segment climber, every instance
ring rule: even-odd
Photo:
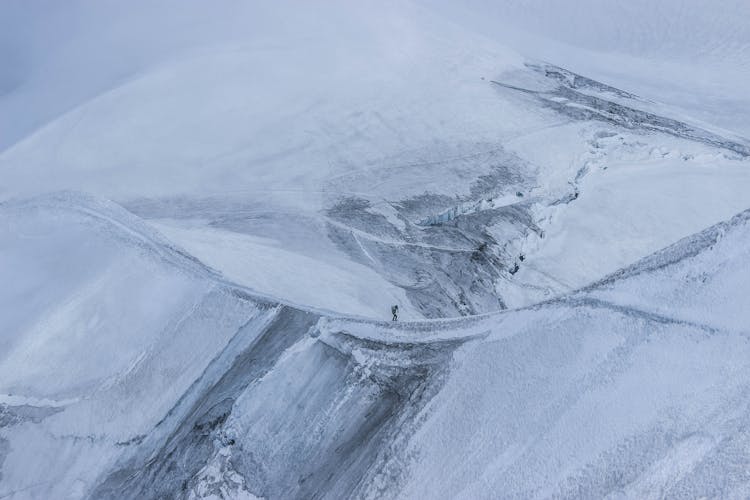
[[[397,321],[398,317],[398,305],[393,305],[391,309],[392,315],[392,321]]]

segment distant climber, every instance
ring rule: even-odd
[[[392,315],[392,321],[397,321],[398,319],[398,305],[393,305],[391,309]]]

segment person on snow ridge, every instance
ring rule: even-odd
[[[398,305],[393,305],[391,309],[392,315],[392,321],[397,321],[398,317]]]

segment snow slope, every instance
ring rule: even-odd
[[[0,155],[0,200],[71,189],[115,200],[230,279],[273,296],[351,314],[385,318],[392,303],[400,303],[407,317],[444,317],[482,313],[546,299],[593,281],[670,243],[746,208],[748,142],[739,129],[630,93],[534,60],[539,46],[493,35],[463,15],[409,2],[326,2],[323,6],[285,0],[270,6],[232,4],[224,13],[190,2],[184,7],[146,5],[127,11],[107,2],[36,16],[33,6],[5,5],[6,47],[19,47],[25,64],[12,65],[17,76],[0,99],[0,117],[8,141]],[[488,10],[489,21],[497,14],[542,25],[549,35],[546,46],[575,42],[582,46],[565,53],[576,54],[604,38],[605,22],[586,40],[572,40],[569,28],[547,29],[560,7],[508,3],[505,11]],[[745,32],[717,13],[699,35],[725,48]],[[602,46],[635,57],[642,28],[634,28]],[[647,47],[653,60],[669,61],[678,56],[663,37]],[[576,9],[578,23],[601,21],[607,11]],[[636,8],[616,7],[625,26],[638,26]],[[741,61],[742,47],[726,55],[728,61]],[[702,98],[690,110],[707,111],[705,93]],[[135,23],[143,33],[136,38],[126,29]],[[61,85],[49,85],[52,74],[61,73]],[[314,283],[325,283],[326,293],[318,293]],[[188,27],[205,18],[193,35]],[[656,20],[670,10],[658,6]],[[644,224],[634,225],[631,220],[648,216]],[[305,278],[295,287],[289,276]],[[576,192],[575,203],[561,203]],[[691,26],[697,13],[683,18]],[[713,176],[712,168],[729,174]]]
[[[2,496],[16,492],[18,498],[51,498],[76,493],[118,454],[122,443],[148,432],[201,374],[212,358],[217,357],[246,322],[254,317],[261,325],[269,307],[246,302],[219,288],[208,272],[191,258],[178,253],[134,217],[113,204],[69,194],[2,206],[1,277],[9,285],[2,292],[0,379],[0,426],[2,430]],[[43,421],[44,429],[34,426]]]
[[[556,208],[547,212],[553,221],[545,237],[548,241],[529,244],[526,249],[526,262],[514,277],[519,282],[540,283],[554,276],[555,286],[568,290],[577,289],[671,243],[696,230],[719,222],[746,208],[747,200],[744,195],[750,188],[747,162],[727,161],[720,156],[706,155],[702,161],[688,161],[665,142],[665,147],[651,152],[651,159],[617,161],[597,160],[591,163],[593,174],[588,176],[578,185],[579,197],[563,209]],[[613,144],[627,139],[620,137],[607,138]]]
[[[0,241],[3,281],[15,284],[1,296],[3,343],[0,394],[0,496],[12,498],[146,497],[200,494],[222,487],[230,497],[262,492],[262,496],[305,496],[312,491],[333,495],[351,491],[376,457],[379,449],[421,406],[413,396],[423,390],[426,397],[435,390],[430,374],[442,372],[450,352],[461,342],[388,345],[328,330],[320,312],[279,304],[228,282],[173,245],[133,215],[112,203],[69,192],[0,205]],[[309,477],[307,484],[286,481],[289,473]],[[124,476],[117,472],[134,467],[137,472]],[[274,427],[288,418],[284,432]],[[253,454],[236,453],[240,446]],[[341,474],[331,482],[332,470]],[[269,459],[250,460],[265,454]]]
[[[521,497],[526,498],[662,498],[667,497],[744,498],[749,494],[747,393],[749,372],[746,291],[750,214],[744,212],[728,221],[680,242],[574,295],[529,309],[492,317],[493,333],[479,343],[467,345],[455,353],[455,365],[442,392],[431,401],[425,423],[415,434],[407,454],[414,457],[402,497],[471,498]]]
[[[746,467],[747,390],[750,374],[746,307],[736,294],[747,281],[750,220],[747,212],[677,244],[578,293],[530,308],[471,318],[396,324],[335,316],[278,304],[231,284],[180,251],[132,215],[110,203],[70,193],[1,205],[3,278],[16,284],[2,296],[3,320],[2,396],[0,493],[11,498],[200,496],[223,490],[227,495],[265,498],[320,497],[576,497],[745,496],[750,483],[742,472]]]
[[[750,160],[746,3],[727,1],[724,10],[700,1],[583,2],[574,6],[545,0],[433,5],[419,2],[276,2],[269,4],[178,2],[71,2],[66,6],[10,0],[0,4],[0,283],[0,418],[0,498],[744,498],[750,496],[747,407],[750,372],[747,320]],[[401,305],[403,322],[383,322],[394,302]]]
[[[224,276],[234,282],[250,284],[267,295],[295,303],[328,310],[342,310],[356,315],[375,317],[383,314],[394,303],[403,304],[400,314],[403,319],[421,319],[421,314],[410,306],[403,290],[386,281],[366,266],[348,261],[344,255],[334,253],[334,258],[322,256],[316,259],[285,248],[282,242],[214,229],[199,230],[182,228],[171,225],[154,224],[160,231],[172,240],[190,248],[191,254],[209,266],[222,269]]]
[[[719,3],[702,0],[663,0],[657,3],[644,0],[622,2],[615,0],[585,0],[569,3],[546,0],[520,0],[497,2],[482,0],[469,0],[461,3],[443,1],[429,2],[450,18],[509,46],[522,47],[526,56],[549,61],[577,72],[656,101],[667,103],[684,116],[721,126],[745,136],[750,135],[746,117],[750,109],[750,98],[745,90],[750,83],[750,32],[745,20],[750,14],[750,5],[743,0],[726,0]]]
[[[71,188],[116,200],[144,217],[196,230],[179,242],[188,248],[208,229],[218,238],[224,229],[227,243],[249,242],[240,252],[251,256],[257,237],[274,239],[321,280],[332,266],[352,269],[372,263],[342,253],[341,245],[330,238],[326,212],[353,197],[375,206],[376,215],[399,220],[391,204],[426,194],[446,198],[468,194],[476,176],[493,175],[498,168],[498,138],[520,125],[528,127],[542,120],[519,107],[494,98],[494,91],[480,76],[522,64],[519,54],[473,36],[417,8],[393,2],[378,6],[378,16],[371,16],[374,7],[335,3],[321,7],[291,1],[276,7],[234,11],[257,29],[236,36],[212,31],[208,42],[150,59],[135,74],[76,106],[10,146],[0,156],[0,197],[11,198]],[[372,273],[362,275],[356,295],[378,295],[377,308],[387,313],[397,286],[419,282],[419,278],[391,271],[379,263],[382,284],[369,286]],[[224,259],[214,267],[257,289],[265,285],[258,265],[236,272]],[[341,311],[380,315],[347,302],[335,305]],[[9,103],[26,101],[12,93],[3,98]],[[485,109],[481,115],[472,111],[480,101]],[[274,269],[272,276],[284,275],[286,268]],[[98,20],[102,13],[83,11]],[[403,236],[391,239],[403,246]],[[369,238],[379,243],[381,234]]]

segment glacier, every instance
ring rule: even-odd
[[[750,341],[744,319],[746,301],[735,293],[748,281],[750,211],[691,236],[578,292],[522,309],[463,318],[394,323],[349,317],[277,302],[230,282],[186,255],[122,208],[84,195],[67,193],[1,206],[3,255],[11,264],[3,267],[3,281],[16,284],[2,302],[16,305],[16,315],[4,315],[2,363],[2,482],[5,496],[120,498],[205,497],[218,492],[228,498],[453,497],[653,497],[703,494],[710,497],[742,497],[748,493],[747,389],[750,378]],[[153,314],[127,311],[148,304]],[[65,249],[68,244],[75,250],[49,254],[48,248]],[[35,274],[27,268],[45,259]]]
[[[747,301],[750,179],[750,38],[745,1],[729,0],[721,8],[698,1],[462,1],[216,3],[186,2],[9,2],[0,5],[0,281],[0,442],[0,498],[747,498],[750,494],[747,393],[750,375]],[[393,303],[401,307],[399,322],[388,321]]]

